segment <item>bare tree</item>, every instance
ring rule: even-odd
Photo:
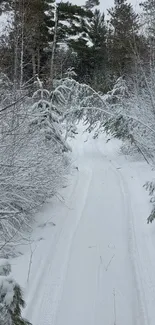
[[[54,75],[53,77],[54,71],[54,64],[55,52],[56,48],[57,34],[58,20],[57,9],[57,5],[55,0],[55,14],[54,18],[55,22],[54,31],[54,37],[52,47],[51,61],[50,66],[50,86],[52,90],[53,84],[53,79]]]

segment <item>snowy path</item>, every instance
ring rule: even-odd
[[[41,242],[34,253],[27,293],[27,307],[24,314],[34,325],[141,325],[151,325],[155,323],[155,318],[152,312],[155,300],[154,279],[150,271],[143,269],[148,261],[148,252],[142,237],[138,239],[142,246],[142,252],[138,252],[133,206],[136,213],[142,213],[143,204],[140,208],[140,200],[136,206],[136,193],[131,193],[130,183],[133,177],[127,183],[126,179],[127,171],[122,169],[110,153],[103,154],[99,145],[91,137],[85,142],[87,136],[80,135],[74,144],[75,158],[79,171],[75,171],[74,180],[70,189],[66,189],[66,205],[61,205],[53,210],[57,224],[55,228],[43,229],[42,234],[46,237],[47,241]],[[142,201],[145,194],[141,188]],[[147,281],[149,276],[151,289]],[[136,191],[140,189],[139,183]],[[60,221],[57,215],[61,215]],[[134,178],[138,177],[135,172]],[[136,211],[138,206],[140,212]]]
[[[94,159],[88,158],[87,164],[92,166],[92,173],[91,180],[80,219],[80,222],[72,244],[70,259],[61,302],[59,307],[56,324],[61,325],[65,322],[65,324],[93,324],[134,324],[137,316],[136,313],[136,294],[133,281],[128,243],[129,236],[128,229],[128,209],[126,212],[126,199],[123,187],[119,175],[111,166],[108,162],[102,160],[99,154],[94,149],[93,153]],[[116,308],[114,311],[114,304],[116,304]]]
[[[129,242],[129,220],[130,208],[127,202],[127,195],[125,187],[119,172],[101,153],[97,148],[93,140],[84,147],[79,150],[79,160],[78,165],[80,171],[90,168],[91,178],[88,188],[85,188],[86,193],[85,202],[79,219],[80,221],[72,243],[67,275],[65,280],[63,292],[57,315],[56,324],[58,325],[67,324],[76,324],[74,325],[95,324],[138,324],[140,316],[140,306],[138,306],[132,267],[130,259]],[[79,193],[76,199],[80,205]],[[139,323],[142,324],[142,318]]]

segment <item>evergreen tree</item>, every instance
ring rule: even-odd
[[[147,37],[148,46],[149,52],[149,54],[147,50],[147,59],[149,59],[149,61],[150,67],[154,68],[155,62],[155,0],[148,0],[140,4],[143,10],[143,14],[145,25],[145,30]]]
[[[93,8],[99,4],[99,0],[87,0],[85,6],[72,5],[69,1],[68,3],[61,2],[57,4],[57,16],[58,20],[56,41],[57,43],[57,52],[60,56],[54,62],[54,66],[58,66],[57,61],[60,57],[61,46],[58,44],[67,44],[69,50],[66,51],[66,57],[70,52],[70,62],[72,67],[74,65],[76,74],[78,75],[80,81],[90,83],[96,87],[96,79],[100,77],[100,85],[105,77],[106,55],[106,29],[103,15],[96,9],[94,12]],[[14,78],[16,82],[20,79],[22,85],[23,75],[26,80],[37,74],[43,78],[46,74],[46,80],[49,74],[54,30],[54,0],[26,0],[9,0],[8,4],[10,3],[9,9],[14,12],[14,22],[13,29],[10,35],[10,58],[13,57],[14,65],[11,61],[11,66],[14,66]],[[59,69],[53,69],[54,73]]]
[[[84,7],[73,5],[69,2],[65,3],[62,2],[58,4],[58,42],[65,42],[72,51],[72,52],[76,53],[76,69],[77,74],[81,77],[83,81],[87,79],[87,75],[89,74],[90,66],[90,62],[89,39],[89,28],[93,15],[92,11]]]
[[[93,16],[92,21],[89,32],[89,37],[92,44],[91,51],[92,69],[91,73],[91,77],[93,81],[93,84],[92,84],[95,88],[100,90],[105,91],[107,86],[106,84],[107,64],[107,48],[106,43],[107,31],[104,14],[100,14],[102,13],[100,11],[96,9]]]
[[[19,285],[10,277],[11,267],[7,260],[3,259],[0,259],[0,324],[7,325],[32,325],[27,320],[23,319],[21,313],[22,309],[25,305],[25,303],[23,297],[22,291]]]
[[[79,38],[79,40],[74,40],[70,41],[70,45],[77,54],[77,64],[76,71],[77,75],[81,77],[79,80],[83,82],[89,83],[97,89],[99,89],[99,84],[102,91],[104,90],[103,86],[103,82],[105,84],[105,78],[107,66],[107,59],[106,40],[106,36],[107,32],[105,23],[104,16],[100,11],[96,9],[93,13],[92,17],[88,25],[87,30],[87,38]]]
[[[93,6],[99,6],[100,2],[99,0],[87,0],[85,4],[85,6],[87,9],[91,9],[95,7]]]
[[[95,79],[102,75],[102,80],[105,76],[106,56],[106,28],[104,19],[104,15],[98,10],[92,10],[95,6],[99,5],[99,1],[95,0],[86,1],[85,7],[74,5],[68,2],[66,3],[61,2],[58,6],[58,42],[66,42],[68,46],[76,56],[76,61],[75,70],[79,80],[80,81],[96,85]]]
[[[54,6],[55,0],[49,0],[9,0],[6,7],[4,0],[1,4],[1,12],[10,11],[12,12],[14,17],[12,25],[12,29],[9,38],[9,42],[10,52],[13,57],[14,61],[14,78],[18,83],[21,78],[23,73],[26,80],[37,74],[39,75],[42,71],[49,54],[51,51],[49,45],[53,40],[54,14]]]
[[[135,44],[137,40],[138,36],[139,27],[138,22],[138,15],[134,12],[131,4],[127,3],[127,0],[114,0],[114,7],[107,11],[110,16],[109,23],[108,44],[108,48],[109,64],[112,68],[112,73],[117,76],[121,75],[126,72],[131,70],[134,58],[134,54]]]
[[[73,5],[72,3],[68,2],[61,2],[57,4],[58,12],[58,41],[62,42],[63,41],[69,42],[67,41],[72,37],[76,37],[77,39],[80,37],[87,37],[88,27],[88,19],[89,21],[92,19],[93,15],[92,11],[85,8],[77,5]]]

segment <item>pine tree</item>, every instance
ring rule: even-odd
[[[82,37],[86,37],[88,28],[87,21],[88,20],[90,21],[93,16],[93,15],[92,11],[85,8],[77,5],[73,5],[72,3],[68,2],[61,2],[57,4],[58,14],[58,41],[62,42],[63,41],[69,42],[67,41],[72,37],[78,36],[77,37],[77,38]]]
[[[155,64],[155,0],[147,0],[140,4],[143,10],[143,14],[145,25],[145,32],[147,36],[147,39],[149,52],[149,54],[147,50],[147,59],[149,59],[150,67],[153,68],[154,68]]]
[[[10,277],[11,267],[7,260],[3,259],[0,259],[0,324],[7,325],[32,325],[27,320],[23,319],[21,313],[22,309],[25,305],[25,303],[23,297],[22,291],[19,285]]]
[[[92,86],[100,90],[105,91],[107,86],[106,82],[107,66],[107,48],[106,43],[107,31],[104,14],[100,14],[102,13],[100,11],[96,9],[93,16],[89,32],[89,37],[92,44],[91,51],[91,58],[93,66],[92,67],[91,76],[93,81]]]
[[[78,80],[84,82],[96,85],[95,79],[102,75],[102,81],[105,76],[106,57],[106,30],[104,18],[104,14],[101,14],[99,10],[91,10],[95,8],[93,7],[99,5],[99,0],[91,0],[87,1],[84,7],[73,5],[69,2],[65,3],[62,2],[58,4],[58,41],[67,43],[68,46],[72,52],[76,54],[76,61],[75,70],[78,77]]]
[[[11,32],[9,36],[9,42],[10,52],[13,57],[14,63],[14,79],[17,83],[24,78],[27,80],[33,76],[37,74],[39,75],[43,73],[43,67],[45,64],[51,51],[50,44],[53,40],[54,14],[54,0],[9,0],[6,7],[4,1],[1,5],[1,11],[5,12],[7,10],[13,13],[14,20],[13,18],[12,28]]]
[[[87,9],[91,9],[95,7],[95,6],[99,6],[100,2],[99,0],[87,0],[85,4],[85,6]]]
[[[106,76],[107,62],[106,36],[107,32],[104,16],[100,11],[96,9],[93,13],[92,17],[88,25],[87,30],[87,39],[79,39],[79,41],[74,41],[70,42],[71,45],[74,51],[77,52],[78,61],[77,70],[76,68],[77,75],[81,76],[80,81],[88,83],[96,89],[104,91],[106,87],[105,76]]]
[[[108,47],[109,64],[112,68],[112,73],[119,76],[126,72],[131,70],[132,64],[133,64],[134,56],[135,43],[138,37],[138,32],[139,28],[138,21],[138,15],[135,13],[131,4],[127,3],[127,0],[114,0],[114,7],[107,11],[110,15],[109,24]]]
[[[89,28],[91,20],[93,16],[93,12],[90,10],[80,6],[74,5],[68,2],[66,3],[60,2],[58,5],[58,42],[67,44],[70,49],[76,54],[76,69],[78,69],[77,74],[86,81],[90,68],[89,63],[90,53],[88,44],[89,42]],[[85,79],[82,77],[85,76]]]

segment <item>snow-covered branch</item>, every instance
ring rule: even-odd
[[[7,325],[15,325],[19,324],[28,325],[32,325],[28,321],[22,318],[22,309],[25,305],[25,304],[22,291],[19,285],[14,281],[10,275],[11,271],[11,267],[7,259],[0,259],[0,324]]]

